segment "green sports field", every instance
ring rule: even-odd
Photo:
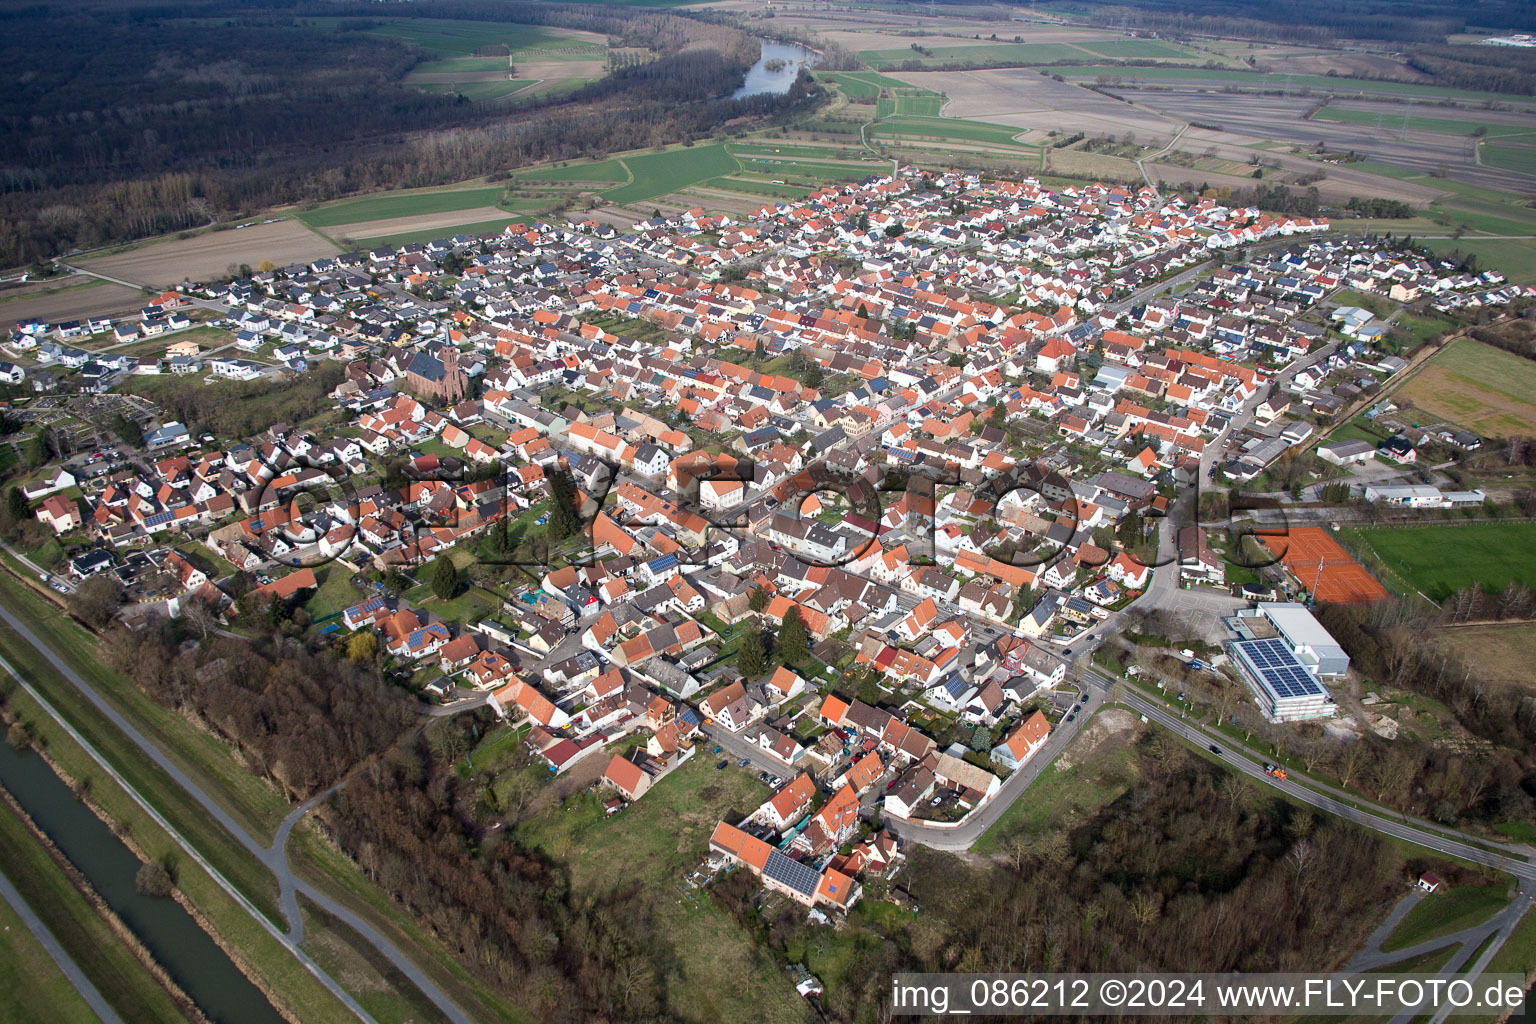
[[[910,88],[906,82],[873,72],[843,72],[831,73],[831,77],[835,80],[840,90],[850,97],[870,97],[877,96],[882,88]]]
[[[312,227],[320,228],[371,221],[472,209],[498,205],[504,191],[499,187],[418,190],[389,193],[336,201],[299,214],[297,218]]]
[[[1422,527],[1377,527],[1349,528],[1347,532],[1384,563],[1387,569],[1408,585],[1437,602],[1474,583],[1489,591],[1497,592],[1513,580],[1536,588],[1536,523],[1525,521],[1437,525]]]
[[[892,90],[893,95],[879,100],[876,115],[882,118],[893,115],[902,115],[935,117],[939,115],[945,98],[938,93],[923,89]]]

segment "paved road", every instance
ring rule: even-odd
[[[746,757],[756,769],[784,779],[790,778],[799,773],[801,769],[784,763],[764,749],[748,741],[744,736],[756,727],[751,725],[741,733],[732,733],[719,724],[707,723],[701,728],[705,735],[722,748],[722,754],[709,755],[716,758],[727,757],[734,763]]]
[[[6,877],[0,874],[0,896],[12,909],[103,1024],[123,1024],[122,1020],[47,927]]]
[[[1120,701],[1165,728],[1203,748],[1215,745],[1221,753],[1213,754],[1228,767],[1257,781],[1277,788],[1291,798],[1350,821],[1438,852],[1504,871],[1517,877],[1523,885],[1536,889],[1536,864],[1528,857],[1519,857],[1482,848],[1482,840],[1459,832],[1430,832],[1402,820],[1313,789],[1291,780],[1282,780],[1266,775],[1259,763],[1233,750],[1231,741],[1223,735],[1209,733],[1197,723],[1183,719],[1161,704],[1144,697],[1130,687],[1124,687]],[[1107,693],[1118,682],[1093,666],[1085,666],[1081,676],[1101,692]]]
[[[955,851],[969,849],[1013,804],[1073,739],[1090,718],[1087,714],[1079,714],[1073,722],[1062,721],[1053,729],[1045,745],[1022,767],[1005,780],[992,799],[970,814],[958,827],[946,828],[885,816],[881,819],[901,838],[937,849]]]
[[[280,826],[274,845],[266,848],[246,832],[220,804],[200,788],[162,750],[151,742],[7,608],[0,607],[0,619],[9,625],[143,752],[145,756],[178,784],[243,847],[265,865],[276,878],[285,915],[290,925],[286,933],[273,924],[154,808],[128,784],[115,769],[9,666],[0,663],[72,736],[212,878],[361,1020],[374,1021],[355,999],[302,950],[302,919],[297,910],[297,896],[301,894],[357,931],[414,984],[455,1024],[470,1024],[470,1019],[420,968],[362,917],[291,872],[283,845],[293,826],[324,794],[293,810]]]
[[[1448,979],[1463,973],[1466,981],[1476,981],[1536,900],[1527,883],[1500,912],[1487,920],[1462,930],[1389,952],[1381,951],[1381,945],[1411,909],[1424,899],[1444,898],[1426,894],[1416,889],[1402,899],[1383,923],[1374,930],[1360,950],[1345,965],[1339,973],[1347,975],[1387,969],[1393,964],[1454,945],[1458,948],[1436,972],[1435,976]],[[1393,1017],[1391,1024],[1406,1024],[1431,1007],[1426,1000]],[[1496,937],[1474,964],[1462,971],[1473,954],[1490,935]],[[1434,1014],[1431,1024],[1437,1024],[1448,1016],[1452,1008],[1448,1003]]]

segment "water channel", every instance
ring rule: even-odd
[[[136,855],[84,804],[38,755],[0,743],[0,783],[94,888],[98,894],[149,951],[165,971],[210,1020],[225,1024],[285,1024],[263,994],[238,968],[180,904],[170,898],[150,898],[137,892],[135,878],[141,863]]]

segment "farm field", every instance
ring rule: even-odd
[[[1354,527],[1348,533],[1369,553],[1373,554],[1393,573],[1434,602],[1439,602],[1468,585],[1478,584],[1488,591],[1499,591],[1512,580],[1536,587],[1536,523],[1525,521],[1434,525],[1421,527]]]
[[[775,184],[770,179],[738,176],[726,176],[708,180],[703,184],[723,190],[768,198],[792,199],[802,199],[810,193],[812,187],[786,184]]]
[[[265,260],[279,266],[296,262],[309,262],[341,251],[335,244],[310,230],[297,219],[290,218],[274,223],[254,223],[249,228],[206,232],[189,238],[163,241],[79,261],[79,266],[123,280],[155,287],[171,287],[186,279],[196,281],[227,273],[243,264],[255,267]]]
[[[1314,114],[1311,119],[1362,125],[1379,125],[1388,130],[1424,131],[1463,136],[1477,135],[1480,130],[1490,138],[1513,135],[1528,135],[1536,133],[1536,124],[1508,124],[1483,121],[1475,118],[1457,119],[1412,114],[1412,107],[1398,105],[1376,104],[1374,110],[1330,105]]]
[[[499,56],[475,57],[451,58],[428,61],[419,64],[412,70],[412,77],[445,74],[467,74],[490,72],[506,72],[510,58]]]
[[[1046,64],[1079,59],[1092,52],[1070,43],[995,43],[983,45],[934,47],[930,49],[931,57],[910,48],[869,50],[859,52],[859,58],[877,70],[883,70],[914,60],[927,65],[960,64],[1000,64],[1023,65],[1035,63]]]
[[[1272,93],[1246,96],[1238,103],[1219,89],[1191,85],[1118,86],[1113,91],[1138,104],[1204,127],[1190,127],[1177,143],[1179,151],[1248,163],[1257,153],[1286,172],[1309,176],[1323,170],[1327,177],[1315,183],[1324,198],[1344,201],[1355,195],[1397,198],[1420,207],[1447,196],[1462,179],[1494,190],[1511,188],[1519,179],[1508,171],[1476,165],[1469,138],[1428,131],[1404,131],[1388,117],[1378,129],[1373,115],[1365,124],[1305,119],[1318,101],[1315,95]],[[1291,149],[1295,145],[1307,151],[1321,142],[1331,151],[1365,153],[1372,158],[1369,164],[1331,164],[1326,167]],[[1443,169],[1448,178],[1435,177]],[[1400,114],[1403,106],[1391,105]]]
[[[1460,657],[1492,681],[1530,688],[1533,684],[1530,667],[1536,660],[1536,622],[1511,622],[1498,624],[1442,628],[1436,640],[1439,644]]]
[[[931,138],[946,141],[968,141],[1012,148],[1022,145],[1014,138],[1023,132],[1013,127],[952,118],[895,116],[883,120],[871,129],[871,134],[878,138],[905,137]]]
[[[368,221],[424,215],[496,205],[504,191],[499,186],[464,188],[415,190],[377,194],[335,201],[298,214],[299,219],[313,227],[323,228]]]
[[[509,80],[504,77],[495,80],[477,81],[464,81],[453,83],[422,83],[421,88],[430,92],[454,93],[474,102],[484,102],[502,99],[512,95],[528,91],[531,95],[543,83],[542,79],[534,78]]]
[[[1120,38],[1087,39],[1079,41],[989,42],[970,45],[944,45],[951,40],[918,43],[930,52],[926,54],[912,49],[883,48],[859,51],[860,59],[878,70],[900,65],[906,61],[917,60],[925,64],[1022,65],[1040,64],[1047,65],[1096,57],[1110,60],[1145,59],[1183,61],[1210,59],[1210,55],[1160,40]]]
[[[823,182],[859,180],[890,166],[888,161],[874,161],[867,163],[809,162],[778,161],[765,158],[743,157],[741,161],[745,173],[760,175],[766,179],[792,181],[807,184],[814,184]]]
[[[484,47],[504,45],[514,52],[541,49],[605,46],[605,38],[592,33],[502,22],[413,18],[409,19],[385,19],[369,30],[368,34],[410,43],[435,56],[442,57],[469,56]]]
[[[1536,149],[1526,145],[1506,145],[1495,142],[1480,143],[1481,157],[1484,163],[1497,167],[1523,174],[1536,175]]]
[[[481,235],[501,232],[509,224],[519,220],[519,214],[502,212],[496,219],[401,231],[388,235],[355,239],[353,247],[357,249],[369,249],[382,246],[396,246],[417,242],[427,242],[460,234]]]
[[[606,198],[619,204],[652,198],[672,192],[698,182],[734,172],[741,168],[721,142],[623,158],[622,162],[633,176],[633,180],[603,193]]]
[[[949,96],[945,119],[966,119],[1023,130],[1036,128],[1048,130],[1069,129],[1092,135],[1134,133],[1142,145],[1163,145],[1179,132],[1179,124],[1158,114],[1119,102],[1094,92],[1022,69],[1002,69],[969,72],[947,71],[900,72],[896,76],[909,85]]]
[[[1336,95],[1360,95],[1381,94],[1401,96],[1448,98],[1482,102],[1489,101],[1527,105],[1536,104],[1536,98],[1523,98],[1509,94],[1490,93],[1400,81],[1352,79],[1329,76],[1171,66],[1123,67],[1112,65],[1055,66],[1051,71],[1070,79],[1094,80],[1101,76],[1109,76],[1124,81],[1183,82],[1228,85],[1265,90],[1298,90],[1305,87]]]
[[[1466,255],[1476,255],[1480,267],[1499,269],[1514,283],[1536,284],[1536,239],[1480,239],[1470,235],[1459,239],[1441,239],[1427,240],[1423,243],[1438,253],[1446,254],[1457,252]]]
[[[516,218],[517,214],[502,210],[494,206],[481,206],[468,209],[342,224],[326,230],[335,239],[367,239],[450,229],[460,225],[488,223],[500,218],[508,222]],[[450,230],[449,234],[458,233]]]
[[[67,279],[67,286],[48,290],[11,295],[0,301],[0,326],[8,327],[23,320],[36,319],[51,321],[130,313],[141,307],[146,299],[144,292],[81,275]]]
[[[1426,416],[1409,415],[1410,422],[1427,422],[1443,420],[1487,436],[1531,435],[1536,432],[1536,363],[1469,338],[1460,338],[1445,347],[1396,393],[1398,397],[1409,399]]]
[[[569,163],[563,166],[550,166],[534,168],[517,174],[518,178],[525,181],[552,182],[623,182],[628,175],[623,163],[619,159],[611,158],[594,162]]]

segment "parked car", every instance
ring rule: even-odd
[[[715,769],[717,771],[721,771],[728,765],[728,761],[722,760],[716,764]]]
[[[738,761],[738,766],[744,768],[750,765],[750,758],[743,758]]]

